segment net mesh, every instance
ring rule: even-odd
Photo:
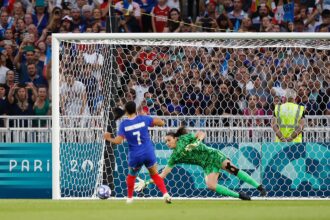
[[[125,179],[128,172],[126,143],[115,147],[104,143],[102,133],[106,130],[115,133],[118,125],[113,119],[114,108],[121,107],[128,101],[134,100],[139,108],[139,114],[156,115],[166,119],[166,128],[151,128],[151,135],[156,144],[156,153],[160,168],[164,167],[171,152],[161,141],[168,130],[185,124],[193,131],[201,130],[207,133],[206,144],[223,151],[236,164],[266,186],[270,196],[289,197],[317,196],[322,197],[330,196],[329,191],[330,172],[328,168],[330,151],[324,143],[330,141],[328,109],[330,76],[329,40],[142,40],[133,39],[117,40],[104,40],[61,41],[60,50],[61,145],[60,154],[61,168],[60,179],[61,197],[95,197],[96,187],[100,184],[110,185],[114,197],[126,197],[126,184]],[[270,124],[275,105],[285,102],[287,89],[294,89],[297,93],[296,103],[305,106],[307,122],[303,137],[305,142],[318,142],[320,143],[288,144],[284,145],[272,143],[274,135]],[[199,168],[190,164],[176,167],[166,180],[171,194],[176,197],[217,197],[214,193],[206,189],[203,171]],[[236,190],[243,189],[253,195],[258,195],[256,191],[229,174],[223,173],[219,183]],[[161,194],[152,186],[138,196],[148,197]],[[140,178],[148,178],[147,170],[143,169],[140,174]]]

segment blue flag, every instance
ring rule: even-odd
[[[294,2],[291,2],[283,5],[284,13],[283,20],[286,22],[293,22],[294,20]]]

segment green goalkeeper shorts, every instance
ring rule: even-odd
[[[217,150],[217,151],[211,154],[208,160],[209,162],[207,166],[203,169],[206,176],[212,173],[220,173],[222,169],[222,164],[227,158],[221,151]]]

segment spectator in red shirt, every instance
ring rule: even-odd
[[[152,23],[153,31],[156,32],[163,32],[165,27],[167,23],[168,14],[170,10],[170,9],[167,5],[167,0],[159,0],[157,5],[154,7],[153,8],[151,12],[152,18]]]
[[[155,53],[151,47],[146,47],[144,51],[141,52],[138,56],[137,61],[136,61],[141,71],[145,71],[145,70],[149,72],[150,73],[154,71],[154,67],[152,65],[153,60],[157,58],[157,54]]]

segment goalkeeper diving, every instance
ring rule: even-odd
[[[175,132],[169,132],[165,137],[166,145],[173,150],[166,166],[161,173],[159,177],[165,178],[176,164],[186,164],[197,165],[203,168],[205,175],[206,184],[209,189],[221,195],[237,198],[244,200],[251,200],[250,196],[242,192],[238,193],[229,189],[226,187],[218,184],[218,180],[221,170],[225,170],[230,173],[236,176],[241,180],[253,186],[259,191],[261,196],[266,196],[266,191],[261,184],[257,182],[249,175],[244,171],[238,168],[220,151],[207,146],[201,141],[206,137],[205,133],[200,131],[195,134],[191,133],[188,133],[185,127],[181,127]],[[142,191],[151,182],[138,179],[140,181],[135,184],[135,191]]]

